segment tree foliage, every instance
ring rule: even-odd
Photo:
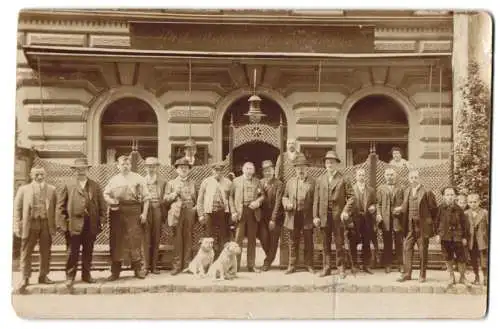
[[[468,193],[479,193],[484,207],[488,205],[489,201],[490,165],[491,93],[487,85],[480,77],[478,64],[473,62],[468,66],[468,79],[462,83],[460,90],[461,101],[460,112],[456,119],[457,131],[455,138],[454,155],[454,181],[459,190]]]

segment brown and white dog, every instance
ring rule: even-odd
[[[227,242],[224,246],[223,250],[218,258],[210,267],[208,271],[208,276],[216,280],[222,280],[231,279],[236,277],[237,267],[237,255],[241,254],[241,249],[239,245],[235,242]]]
[[[189,272],[195,275],[199,278],[206,276],[207,271],[214,260],[214,252],[213,247],[214,239],[210,237],[200,239],[201,244],[199,249],[194,259],[190,262],[188,266],[183,272]]]

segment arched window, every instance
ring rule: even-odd
[[[370,149],[370,144],[374,144],[380,160],[387,162],[391,160],[392,156],[390,152],[393,146],[398,146],[401,148],[403,157],[407,159],[408,155],[408,134],[409,130],[408,119],[404,110],[399,103],[387,96],[383,95],[370,95],[359,100],[351,109],[347,118],[347,165],[363,163],[368,157]]]
[[[128,97],[120,99],[114,102],[107,107],[101,119],[101,162],[107,162],[114,161],[119,155],[131,153],[132,141],[135,139],[138,143],[140,155],[144,158],[150,156],[157,157],[158,151],[158,123],[156,115],[154,111],[148,103],[140,99]]]

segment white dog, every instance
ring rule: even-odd
[[[227,242],[224,246],[223,250],[218,258],[210,267],[208,271],[208,276],[214,279],[222,280],[235,278],[237,270],[237,255],[241,254],[241,249],[236,242]]]
[[[190,262],[188,266],[183,272],[189,272],[196,275],[199,278],[206,276],[207,271],[214,260],[214,252],[213,247],[214,239],[210,237],[206,238],[203,238],[200,240],[201,244],[199,249],[194,259]]]

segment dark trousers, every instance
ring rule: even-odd
[[[269,254],[270,246],[270,234],[268,221],[267,221],[262,218],[258,223],[257,226],[257,236],[261,244],[261,246],[266,256]]]
[[[487,270],[488,264],[487,265],[488,257],[488,251],[487,249],[479,250],[477,246],[477,243],[474,243],[472,249],[470,249],[470,257],[471,263],[473,270],[476,275],[479,273],[479,265],[483,271],[484,272],[488,271]]]
[[[206,236],[214,238],[214,248],[215,258],[217,258],[224,247],[224,244],[229,241],[229,228],[228,221],[226,217],[226,214],[223,209],[215,212],[205,214],[207,218],[206,229]]]
[[[266,256],[264,260],[264,265],[271,266],[274,261],[276,257],[277,251],[278,250],[280,235],[281,237],[282,226],[281,222],[276,222],[276,225],[274,229],[269,231],[268,237],[269,241],[268,246],[268,251],[264,250],[266,254]],[[264,248],[264,244],[263,247]]]
[[[442,254],[445,260],[446,261],[450,261],[450,262],[455,260],[455,258],[458,263],[464,263],[465,261],[465,251],[462,242],[452,241],[441,241],[441,248]]]
[[[403,231],[395,231],[383,230],[382,232],[384,249],[383,250],[383,265],[386,267],[391,267],[393,262],[393,251],[395,252],[395,256],[397,261],[397,265],[399,266],[403,265],[403,251],[402,253],[403,245]]]
[[[419,249],[420,263],[420,278],[426,278],[426,271],[428,259],[428,254],[429,238],[422,237],[420,233],[410,230],[404,241],[404,272],[406,276],[411,277],[413,259],[414,247],[416,243]]]
[[[40,268],[39,277],[43,278],[49,273],[50,269],[51,248],[52,240],[48,225],[48,219],[31,219],[31,228],[28,237],[21,240],[21,253],[20,266],[23,279],[29,279],[32,271],[32,253],[37,243],[39,244],[40,262]]]
[[[64,235],[66,248],[67,252],[69,251],[71,244],[71,235],[69,231],[69,229],[65,231],[64,230]]]
[[[321,229],[322,234],[323,246],[323,268],[327,269],[331,267],[331,253],[332,235],[333,233],[336,252],[336,262],[337,266],[344,266],[344,227],[341,221],[334,221],[331,213],[329,211],[327,218],[326,226]]]
[[[356,268],[358,267],[358,263],[357,246],[361,239],[357,226],[353,228],[346,228],[347,232],[348,249],[349,249],[351,263],[349,264],[352,268]]]
[[[69,234],[70,238],[69,248],[67,252],[66,273],[67,278],[74,280],[76,275],[80,253],[80,247],[82,250],[82,278],[86,279],[90,277],[91,266],[94,244],[96,236],[90,232],[89,225],[89,220],[87,217],[84,221],[84,225],[80,234]]]
[[[304,237],[304,264],[307,266],[313,266],[313,229],[304,229],[304,215],[302,211],[296,211],[294,217],[294,229],[290,231],[289,248],[289,267],[294,268],[296,265],[298,256],[301,234],[302,233]]]
[[[150,206],[148,213],[148,219],[144,226],[143,255],[144,253],[144,269],[153,271],[156,269],[158,260],[160,241],[161,235],[162,221],[163,221],[161,208],[154,206]]]
[[[174,250],[173,269],[181,270],[187,267],[192,258],[192,234],[196,212],[195,208],[187,208],[183,207],[181,210],[178,223],[174,228]]]
[[[258,225],[259,224],[256,220],[255,214],[255,210],[251,209],[247,206],[243,206],[242,213],[241,217],[236,229],[236,235],[235,239],[236,243],[241,246],[246,234],[247,240],[247,267],[251,268],[255,267],[256,245],[256,241]],[[238,262],[238,269],[240,266],[241,258],[241,254],[237,256]]]

